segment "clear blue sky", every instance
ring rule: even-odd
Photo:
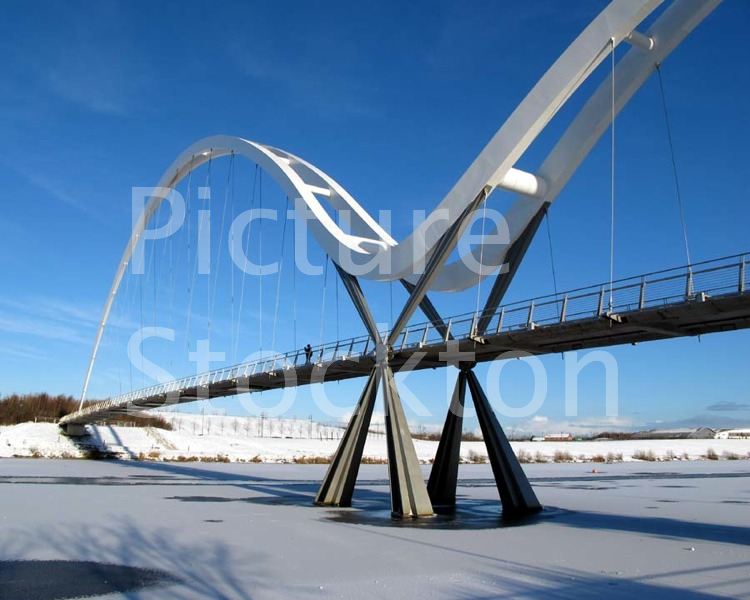
[[[5,4],[0,29],[0,127],[3,210],[0,214],[0,393],[40,391],[79,394],[101,308],[129,233],[131,186],[152,186],[182,148],[204,136],[225,132],[277,146],[306,158],[336,178],[368,211],[394,210],[393,234],[398,239],[410,231],[412,208],[432,209],[546,69],[606,3],[539,2],[409,3],[162,3],[128,2]],[[663,69],[693,260],[705,260],[750,250],[750,208],[744,187],[749,156],[750,120],[747,116],[750,4],[731,0],[720,6],[665,62]],[[750,333],[741,332],[610,349],[620,366],[620,421],[604,420],[603,371],[595,366],[581,374],[581,417],[570,423],[563,417],[563,363],[559,355],[542,359],[549,373],[549,395],[535,422],[542,429],[680,422],[750,421],[750,378],[747,367]],[[615,276],[622,277],[684,264],[685,257],[658,82],[653,76],[618,118]],[[550,215],[559,290],[592,284],[609,279],[609,139],[601,141],[555,203]],[[545,230],[535,241],[509,293],[509,301],[553,292],[548,243]],[[319,340],[321,281],[301,281],[298,342]],[[411,374],[409,386],[437,416],[424,422],[442,421],[444,373]],[[506,404],[525,405],[532,391],[529,367],[513,362],[504,369],[500,388]],[[247,301],[243,354],[257,349],[258,310]],[[435,297],[445,315],[474,309],[475,299],[471,292],[459,298]],[[356,400],[361,381],[333,385],[328,395],[343,406]],[[340,336],[362,332],[341,291]],[[94,387],[98,395],[116,394],[123,384],[112,373],[102,373]],[[264,283],[265,340],[269,341],[275,279]],[[389,291],[370,290],[380,320],[388,320]],[[291,413],[322,418],[304,390]],[[334,294],[329,288],[325,339],[335,338]],[[102,365],[113,364],[125,342],[109,337]],[[532,170],[550,141],[542,138],[523,163]],[[288,303],[280,307],[287,338],[275,346],[290,350]],[[710,410],[721,402],[735,410]],[[234,411],[232,404],[224,400],[216,405]],[[508,425],[527,428],[527,419]],[[226,177],[226,162],[215,170]],[[396,305],[404,296],[394,288]]]

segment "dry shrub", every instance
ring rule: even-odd
[[[559,451],[555,451],[553,458],[553,462],[558,463],[564,463],[573,462],[574,458],[569,452],[565,451],[561,451],[557,450]]]
[[[534,456],[534,462],[539,463],[547,463],[550,461],[549,460],[546,455],[543,454],[539,451],[537,451]]]
[[[473,450],[469,450],[468,459],[471,463],[483,464],[488,462],[488,457]]]
[[[531,453],[522,449],[517,452],[517,458],[520,464],[527,464],[533,462]]]
[[[200,462],[209,463],[229,463],[231,462],[228,456],[219,454],[215,456],[205,456],[200,458]]]
[[[642,450],[636,450],[633,454],[633,458],[637,460],[652,462],[656,461],[657,459],[653,451],[651,450],[646,451]]]
[[[292,461],[296,464],[328,464],[332,461],[330,457],[321,456],[317,456],[309,457],[302,456],[298,457],[294,457]]]
[[[719,457],[715,451],[711,448],[709,448],[704,456],[707,460],[717,460],[720,458]]]

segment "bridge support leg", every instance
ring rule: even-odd
[[[378,370],[373,370],[369,377],[345,432],[315,499],[315,504],[345,507],[351,506],[353,492],[362,456],[377,395],[379,375]]]
[[[474,372],[470,371],[467,375],[468,383],[487,450],[502,504],[503,518],[508,519],[516,518],[539,512],[542,508],[496,417],[494,412]]]
[[[465,370],[461,369],[458,375],[449,410],[445,421],[436,455],[431,471],[427,487],[432,504],[437,506],[454,507],[456,503],[456,493],[464,408],[467,379]]]
[[[413,517],[432,516],[434,513],[408,426],[391,368],[384,360],[378,366],[382,383],[385,406],[385,416],[391,496],[391,512],[394,517]]]

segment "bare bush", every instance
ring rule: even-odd
[[[559,451],[555,451],[553,458],[553,462],[558,463],[564,463],[573,462],[574,460],[573,456],[567,451],[563,451],[557,450]]]
[[[643,451],[645,450],[636,450],[633,454],[633,458],[637,460],[652,462],[656,461],[657,459],[653,451],[654,450]]]

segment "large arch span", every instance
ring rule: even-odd
[[[246,156],[267,172],[295,203],[295,210],[309,210],[308,223],[316,243],[345,270],[375,281],[405,280],[415,283],[437,243],[479,195],[501,189],[518,193],[504,218],[508,228],[508,245],[490,244],[473,250],[475,261],[482,252],[483,273],[477,274],[468,261],[459,259],[443,264],[430,286],[433,291],[454,292],[468,289],[493,273],[504,261],[509,248],[524,232],[540,211],[553,202],[614,118],[653,71],[718,4],[721,0],[674,0],[644,32],[636,29],[661,4],[663,0],[613,0],[565,50],[491,139],[464,174],[422,224],[401,242],[396,242],[341,185],[309,162],[277,148],[233,136],[214,136],[200,140],[183,151],[162,176],[135,227],[121,259],[102,314],[84,384],[83,401],[107,320],[123,277],[135,249],[149,223],[164,198],[155,190],[174,187],[189,173],[211,159],[231,154]],[[530,145],[592,72],[624,41],[631,46],[604,82],[592,94],[534,175],[513,168]],[[350,232],[343,232],[321,204],[321,198],[339,211],[350,211]],[[362,266],[387,264],[390,268],[362,270]],[[496,229],[486,234],[495,237]]]

